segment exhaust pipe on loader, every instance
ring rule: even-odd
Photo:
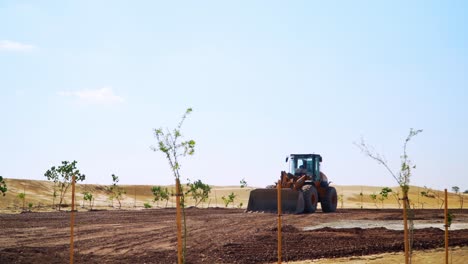
[[[249,200],[247,208],[247,212],[277,212],[277,189],[255,189],[250,192]],[[291,189],[281,189],[282,206],[282,211],[285,213],[299,214],[304,212],[304,201],[302,192]]]

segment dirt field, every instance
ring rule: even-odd
[[[176,263],[175,209],[151,209],[128,211],[104,211],[78,212],[76,218],[75,259],[77,263]],[[230,209],[212,208],[206,209],[188,208],[187,213],[188,224],[187,263],[270,263],[276,261],[277,253],[276,214],[246,213],[240,209]],[[367,229],[357,228],[333,228],[325,227],[308,231],[303,230],[312,226],[329,222],[354,220],[371,221],[392,221],[401,219],[401,211],[392,209],[378,210],[357,210],[345,209],[331,214],[285,215],[283,225],[283,255],[285,261],[318,259],[368,255],[389,252],[401,252],[403,248],[403,231],[385,229],[384,227]],[[0,214],[0,229],[2,233],[0,240],[0,263],[66,263],[69,257],[69,228],[70,214],[66,212]],[[443,231],[437,228],[425,228],[414,230],[414,248],[419,250],[444,247]],[[433,222],[443,222],[443,212],[439,210],[415,210],[415,219]],[[450,246],[468,246],[468,229],[450,231]],[[456,217],[454,223],[468,223],[468,211],[454,211]]]

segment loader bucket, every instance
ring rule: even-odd
[[[247,212],[277,212],[277,189],[256,189],[251,191],[247,208]],[[281,189],[282,207],[282,213],[290,213],[294,214],[303,213],[304,209],[304,203],[303,196],[302,192],[289,189]]]

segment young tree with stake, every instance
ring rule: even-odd
[[[85,175],[80,173],[80,172],[76,167],[77,161],[70,162],[68,161],[62,161],[62,165],[57,167],[53,166],[51,169],[47,170],[44,176],[49,180],[54,182],[54,197],[56,194],[56,187],[59,192],[59,212],[64,199],[66,193],[72,182],[72,176],[75,175],[75,182],[82,181],[85,179]]]
[[[119,182],[119,177],[114,174],[111,174],[113,183],[111,186],[107,187],[107,191],[109,194],[109,198],[112,202],[114,199],[118,201],[119,207],[117,208],[121,209],[121,201],[123,197],[123,195],[126,193],[125,190],[121,187],[116,184]]]
[[[410,209],[410,203],[408,198],[409,188],[410,179],[412,174],[412,169],[417,168],[412,163],[407,153],[407,146],[410,140],[415,136],[422,132],[424,130],[415,130],[411,128],[409,133],[405,140],[403,147],[403,153],[401,156],[400,170],[396,173],[391,169],[386,160],[383,156],[375,152],[372,147],[368,146],[362,138],[360,143],[354,143],[364,154],[377,162],[383,166],[396,181],[399,185],[401,189],[403,197],[404,209],[406,210]],[[411,255],[411,246],[409,242],[405,239],[405,251]],[[406,263],[410,262],[412,260],[404,258]],[[406,218],[404,222],[406,228],[407,223]],[[405,227],[405,233],[408,231]]]
[[[182,252],[179,252],[179,257],[181,254],[181,258],[177,258],[179,263],[185,263],[186,240],[187,231],[185,217],[185,198],[180,182],[180,171],[181,165],[179,159],[188,155],[193,155],[195,150],[195,140],[190,140],[182,141],[181,127],[188,115],[192,112],[192,108],[188,108],[185,112],[176,128],[171,131],[168,129],[164,130],[161,128],[153,130],[158,144],[157,147],[151,146],[152,151],[159,151],[163,153],[168,161],[176,181],[176,186],[178,186],[178,192],[180,201],[176,203],[178,215],[180,212],[180,207],[182,207],[183,220],[184,234],[183,239]],[[178,235],[178,244],[181,243],[181,239]],[[177,224],[178,231],[181,227]],[[179,245],[177,250],[181,250]]]

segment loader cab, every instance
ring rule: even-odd
[[[320,162],[322,161],[322,157],[317,154],[291,154],[289,160],[290,169],[290,173],[294,175],[299,176],[303,174],[306,174],[314,179],[314,181],[320,181]]]

